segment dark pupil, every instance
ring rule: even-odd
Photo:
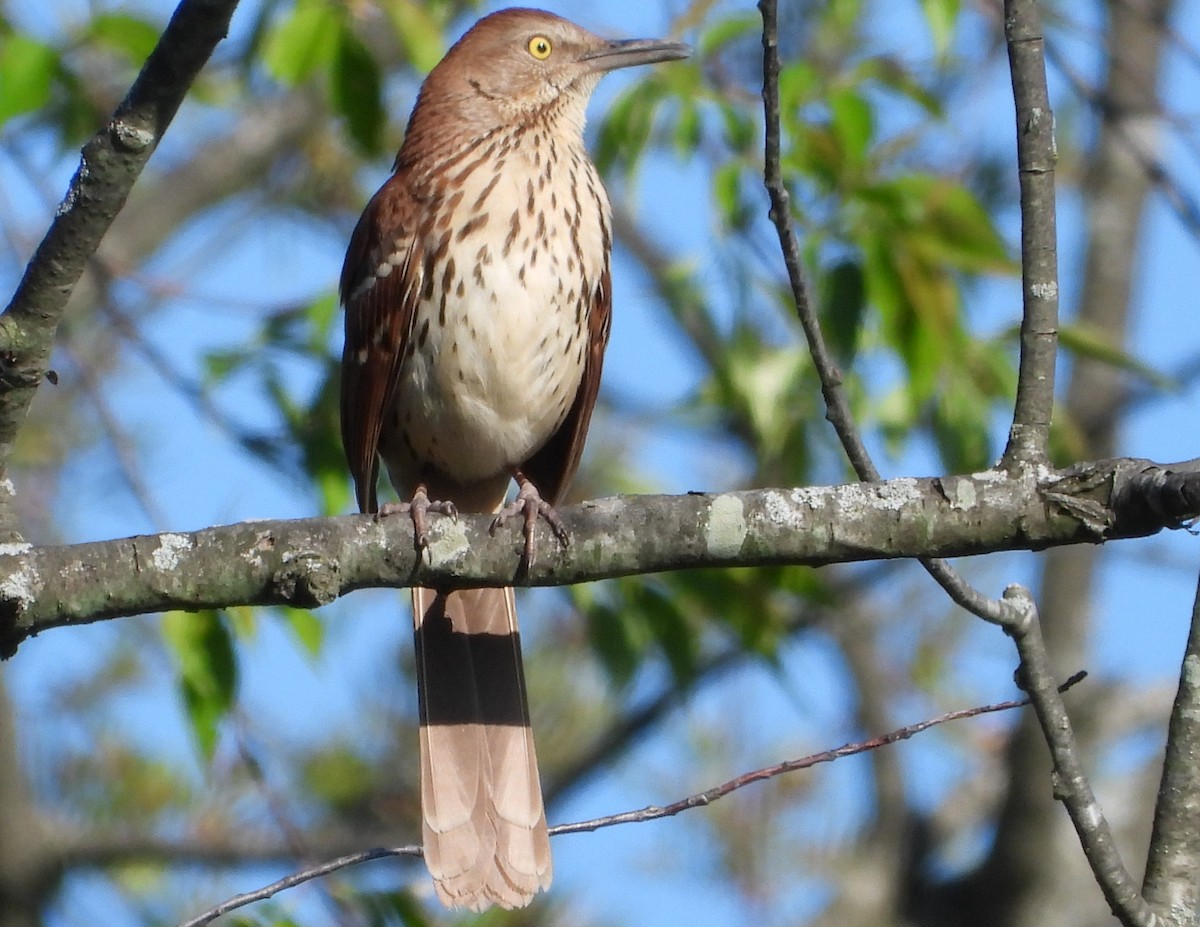
[[[547,47],[545,41],[539,41],[536,46],[538,53],[543,54],[546,52]]]

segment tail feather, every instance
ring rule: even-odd
[[[507,908],[524,906],[551,883],[552,865],[534,743],[528,714],[513,589],[460,590],[444,594],[421,588],[412,590],[420,702],[420,736],[424,854],[440,899],[449,906],[481,910],[494,904]]]

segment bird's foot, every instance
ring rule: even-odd
[[[398,503],[388,502],[379,507],[376,518],[380,519],[399,514],[409,514],[413,525],[415,542],[418,551],[424,551],[428,546],[428,523],[427,514],[432,513],[457,517],[457,509],[451,501],[430,501],[425,485],[418,485],[409,502]]]
[[[496,515],[489,529],[492,534],[509,519],[519,514],[523,515],[523,528],[525,541],[523,558],[526,570],[533,566],[536,550],[536,526],[539,516],[545,519],[560,542],[565,545],[569,543],[569,535],[559,515],[551,504],[543,500],[538,490],[530,480],[522,475],[518,474],[518,493],[514,500],[503,507]]]

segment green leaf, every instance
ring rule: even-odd
[[[870,106],[856,89],[843,89],[830,95],[831,126],[840,146],[843,165],[862,166],[866,161],[869,148],[873,135],[873,118]]]
[[[805,61],[794,61],[779,71],[779,103],[780,113],[784,118],[794,112],[817,95],[826,79],[816,68]]]
[[[350,487],[344,469],[340,468],[337,472],[329,471],[322,471],[318,477],[318,490],[321,501],[321,514],[330,516],[345,512],[352,501]]]
[[[898,93],[919,105],[930,115],[940,118],[944,115],[944,102],[894,57],[882,57],[874,56],[865,59],[855,67],[852,78],[859,82],[877,82],[886,88]]]
[[[329,807],[344,813],[352,814],[363,809],[378,790],[379,784],[376,780],[375,767],[348,746],[340,742],[317,748],[304,762],[302,769],[303,782],[307,791],[318,800]]]
[[[619,607],[615,608],[605,603],[596,603],[586,610],[589,637],[592,646],[612,680],[619,686],[624,686],[630,681],[639,664],[643,649],[631,624],[626,610]]]
[[[331,291],[318,297],[305,308],[304,315],[308,325],[307,337],[305,342],[309,350],[316,356],[325,351],[327,342],[335,323],[341,321],[340,302],[336,294]]]
[[[382,100],[382,77],[378,66],[366,47],[347,26],[341,29],[331,76],[331,92],[334,109],[345,118],[349,135],[364,154],[375,155],[382,149],[382,138],[386,117]]]
[[[219,723],[228,713],[234,702],[237,685],[237,668],[232,639],[219,612],[207,610],[193,614],[177,611],[165,614],[162,625],[163,635],[176,667],[178,682],[194,738],[203,757],[211,761],[216,743]]]
[[[59,55],[50,47],[20,34],[11,34],[0,39],[0,125],[12,117],[41,109],[49,100],[52,82],[59,67]]]
[[[1008,252],[1007,246],[993,224],[991,216],[971,191],[959,184],[943,180],[918,176],[910,179],[915,181],[914,192],[919,191],[923,215],[918,227],[914,229],[913,242],[931,261],[948,264],[959,270],[971,273],[1014,273],[1017,265]]]
[[[704,32],[697,44],[697,58],[704,59],[739,38],[758,31],[761,20],[758,15],[751,13],[744,13],[723,19]]]
[[[627,173],[631,172],[650,141],[655,113],[664,93],[664,88],[660,80],[650,77],[628,91],[612,105],[601,127],[595,154],[595,162],[603,173],[619,166]]]
[[[398,40],[404,48],[409,61],[419,72],[428,73],[440,60],[446,52],[442,26],[425,5],[408,0],[392,0],[383,7],[391,20]]]
[[[157,44],[162,27],[146,20],[129,14],[117,13],[102,13],[90,22],[87,32],[88,38],[92,41],[105,46],[119,53],[132,64],[140,64],[146,60]]]
[[[637,588],[636,611],[654,636],[671,669],[677,683],[683,687],[695,677],[698,655],[698,633],[692,626],[680,605],[679,599],[669,587],[661,588],[656,584],[648,582]]]
[[[939,58],[944,57],[949,49],[953,39],[954,28],[960,8],[961,0],[920,0],[928,23],[936,52]]]
[[[309,610],[287,606],[282,609],[282,613],[298,643],[310,658],[314,658],[320,655],[324,639],[324,624]]]
[[[343,31],[341,18],[335,5],[318,0],[301,1],[289,16],[271,30],[264,45],[263,59],[268,72],[283,84],[294,86],[309,78],[318,68],[331,63],[337,50],[339,37]]]
[[[697,107],[690,101],[685,101],[681,105],[676,121],[673,139],[676,153],[681,157],[687,157],[694,153],[698,147],[701,139],[701,121]]]
[[[1096,360],[1135,375],[1157,389],[1174,390],[1179,388],[1179,384],[1172,378],[1160,372],[1122,349],[1113,340],[1112,333],[1087,325],[1071,323],[1059,326],[1059,339],[1061,344],[1076,355]]]
[[[735,153],[745,153],[757,146],[757,123],[749,117],[747,111],[743,107],[725,104],[721,108],[725,144]]]
[[[743,165],[738,159],[723,163],[714,173],[712,179],[714,198],[724,223],[731,229],[744,229],[751,218],[749,208],[742,195]]]
[[[846,260],[836,265],[821,279],[821,326],[829,344],[839,362],[846,365],[851,363],[857,351],[866,307],[866,292],[863,269],[858,262]]]
[[[257,360],[257,352],[252,352],[242,348],[228,350],[217,350],[206,353],[202,357],[206,382],[210,384],[217,384],[243,369],[247,365]]]
[[[986,468],[993,459],[989,432],[990,418],[990,405],[974,386],[963,377],[955,376],[938,392],[933,410],[933,432],[944,465],[949,472],[971,472]]]

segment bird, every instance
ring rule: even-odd
[[[454,44],[421,86],[390,176],[368,203],[351,236],[338,287],[346,316],[341,378],[341,435],[360,511],[381,517],[403,512],[411,518],[418,550],[428,545],[429,514],[491,513],[493,531],[518,516],[524,530],[523,565],[533,563],[537,520],[545,519],[561,541],[568,540],[554,506],[560,503],[578,466],[596,399],[610,326],[612,225],[609,199],[584,144],[585,108],[602,75],[615,69],[685,58],[689,47],[671,40],[606,40],[557,15],[516,7],[485,16]],[[550,885],[553,866],[526,693],[513,588],[448,590],[415,587],[412,594],[418,687],[423,855],[439,899],[450,908],[523,907]],[[379,506],[377,484],[381,462],[402,501]]]

